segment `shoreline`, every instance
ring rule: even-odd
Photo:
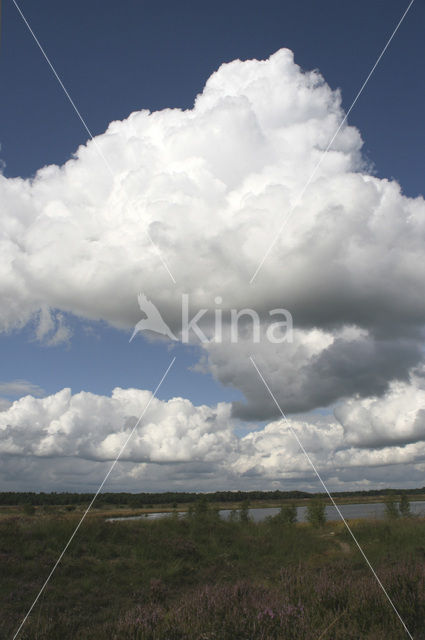
[[[103,505],[99,507],[93,506],[87,516],[92,518],[141,516],[145,514],[178,512],[179,513],[186,513],[195,502],[177,504],[167,504],[133,508],[126,505],[119,506],[113,505]],[[41,505],[34,506],[34,516],[60,514],[64,516],[72,516],[85,511],[88,505],[83,503],[78,505]],[[260,509],[277,508],[289,504],[299,507],[307,506],[312,498],[303,498],[301,499],[260,500],[248,502],[249,509]],[[369,497],[354,497],[334,498],[337,505],[366,504],[383,504],[389,495],[377,495]],[[21,515],[25,512],[23,505],[0,505],[0,519]],[[220,510],[239,510],[248,503],[244,502],[208,502],[209,508]],[[408,497],[411,502],[425,502],[425,494],[415,494]],[[322,497],[325,506],[333,505],[328,497]],[[394,498],[397,503],[399,496],[395,493]]]

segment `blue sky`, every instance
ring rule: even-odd
[[[242,253],[254,269],[268,241],[260,233],[271,229],[288,192],[294,197],[308,176],[313,155],[324,148],[341,114],[335,94],[309,86],[306,107],[302,73],[283,56],[269,58],[281,48],[293,50],[296,65],[305,71],[318,69],[332,91],[339,89],[346,112],[408,4],[397,0],[348,2],[330,0],[201,2],[28,2],[18,3],[94,136],[107,146],[113,138],[112,164],[125,176],[128,193],[117,197],[111,219],[103,165],[80,151],[75,166],[81,167],[83,187],[78,172],[58,189],[49,172],[39,174],[37,191],[30,182],[13,182],[13,178],[31,178],[44,165],[63,165],[89,137],[11,1],[3,2],[1,55],[0,158],[3,165],[5,264],[0,280],[4,293],[0,342],[0,409],[26,392],[50,396],[69,386],[77,396],[81,391],[108,397],[115,387],[153,390],[174,354],[177,362],[157,394],[162,402],[179,395],[194,404],[236,403],[227,414],[201,412],[203,424],[213,424],[221,446],[233,451],[229,433],[220,436],[224,420],[239,434],[251,428],[261,434],[245,441],[228,482],[247,474],[258,487],[265,477],[280,478],[277,463],[263,462],[273,457],[276,410],[246,367],[248,351],[197,347],[138,338],[129,345],[132,324],[138,319],[137,287],[158,295],[170,326],[177,314],[174,293],[158,259],[150,257],[141,228],[134,229],[134,240],[145,248],[138,278],[127,287],[135,272],[128,215],[136,175],[142,196],[158,185],[167,207],[177,193],[197,202],[199,218],[187,213],[188,232],[167,236],[167,224],[180,213],[178,206],[164,214],[156,194],[145,211],[164,256],[179,276],[178,291],[189,290],[203,302],[223,292],[225,306],[256,304],[262,311],[291,302],[297,331],[296,345],[286,350],[258,349],[258,357],[287,413],[311,423],[298,423],[313,447],[330,437],[341,451],[371,446],[372,471],[358,482],[387,482],[380,449],[417,442],[422,406],[423,333],[420,242],[423,201],[416,197],[424,192],[425,90],[423,80],[425,1],[416,0],[358,101],[340,135],[313,184],[313,200],[305,200],[305,222],[299,212],[284,235],[253,288],[245,290]],[[280,93],[277,114],[269,112],[255,83],[247,89],[242,83],[249,66],[222,67],[193,113],[194,100],[223,62],[270,59],[266,67],[254,67],[258,83],[272,77],[265,100],[273,103],[275,89]],[[215,207],[225,193],[239,234],[226,239]],[[133,463],[149,458],[154,465],[182,460],[154,447],[133,452]],[[363,399],[394,424],[394,438],[372,415],[362,424]],[[238,98],[252,100],[253,113],[232,117],[233,84]],[[280,117],[278,132],[270,134],[269,149],[283,136],[284,143],[267,166],[262,145]],[[50,329],[39,340],[38,309],[51,308]],[[33,405],[30,418],[5,417],[19,433],[36,423]],[[183,134],[165,150],[155,137],[162,126],[170,139],[181,125]],[[416,420],[403,427],[403,412],[413,397],[418,401]],[[158,112],[147,127],[141,119],[121,124],[134,111]],[[51,443],[35,447],[31,456],[58,455]],[[255,207],[233,211],[235,201],[246,202],[255,194]],[[76,458],[91,459],[93,449],[80,443]],[[187,454],[194,464],[199,458],[197,435]],[[196,420],[185,405],[177,415],[186,415],[188,433]],[[170,485],[170,472],[152,481],[152,487]],[[99,217],[99,236],[87,222],[94,210]],[[335,486],[354,481],[352,475],[341,473]],[[114,420],[127,419],[122,398]],[[158,408],[158,423],[167,433],[167,421]],[[101,136],[115,120],[115,137]],[[54,341],[63,324],[69,339]],[[216,132],[224,129],[215,160]],[[81,283],[98,273],[91,289]],[[411,468],[410,482],[415,484],[419,468]],[[131,143],[141,156],[132,164]],[[293,98],[293,111],[285,112],[285,101]],[[137,132],[130,142],[125,133],[132,126]],[[258,186],[269,170],[267,189]],[[200,158],[209,175],[198,173]],[[176,180],[175,166],[188,181]],[[50,481],[34,472],[44,488]],[[193,367],[203,358],[203,373]],[[153,146],[145,149],[147,130]],[[193,129],[184,128],[194,113]],[[15,442],[5,455],[16,455]],[[112,409],[101,405],[106,419]],[[359,135],[364,139],[360,162]],[[23,474],[22,486],[33,480]],[[172,446],[179,451],[180,435]],[[25,199],[33,188],[31,204]],[[276,175],[283,177],[276,189]]]

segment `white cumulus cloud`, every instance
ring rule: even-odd
[[[261,488],[276,486],[291,488],[300,483],[317,490],[317,477],[299,445],[298,438],[321,476],[334,487],[388,485],[388,477],[397,479],[400,487],[408,481],[420,480],[425,458],[424,404],[425,392],[414,379],[410,384],[394,385],[384,398],[373,397],[351,400],[337,407],[334,415],[308,415],[276,420],[243,434],[240,423],[231,418],[231,406],[224,402],[212,407],[204,405],[196,406],[181,397],[166,401],[152,399],[150,391],[115,388],[110,397],[84,392],[73,394],[67,388],[44,398],[26,396],[0,411],[0,453],[3,482],[13,482],[17,473],[21,482],[32,480],[32,486],[44,488],[43,482],[51,482],[56,487],[87,487],[100,481],[128,438],[139,416],[150,400],[149,408],[127,445],[111,480],[112,487],[143,491],[155,488],[174,489]]]
[[[229,425],[231,408],[224,403],[220,403],[214,408],[203,406],[195,407],[188,399],[174,398],[166,402],[151,397],[151,392],[142,390],[114,388],[111,397],[82,392],[73,395],[70,389],[66,388],[55,394],[42,398],[26,396],[16,401],[7,409],[0,413],[0,429],[2,433],[0,452],[4,454],[42,456],[40,457],[71,456],[94,460],[114,460],[129,436],[140,415],[149,402],[149,409],[122,454],[122,459],[140,462],[175,462],[220,460],[233,438]]]

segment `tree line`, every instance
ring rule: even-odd
[[[195,503],[201,499],[211,503],[250,502],[258,501],[295,500],[322,498],[327,498],[326,494],[320,493],[311,493],[300,491],[287,491],[276,490],[272,491],[220,491],[208,493],[183,492],[139,493],[117,492],[100,493],[93,506],[112,505],[126,505],[131,508],[137,508],[167,505],[176,505],[186,503]],[[88,504],[94,497],[95,493],[49,492],[0,492],[0,506],[8,506],[30,504],[35,506],[44,505],[71,505]],[[425,487],[414,489],[397,489],[371,490],[335,492],[333,496],[337,498],[356,497],[395,496],[408,495],[412,496],[425,493]]]

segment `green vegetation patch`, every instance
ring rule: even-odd
[[[342,523],[295,524],[292,510],[286,506],[279,515],[264,522],[254,523],[249,519],[245,505],[234,521],[224,521],[205,503],[199,504],[184,518],[173,516],[154,521],[144,520],[109,523],[95,516],[84,522],[20,634],[21,639],[129,639],[258,640],[262,639],[317,640],[322,636],[334,640],[353,638],[399,640],[403,635],[402,627]],[[1,602],[0,637],[12,637],[76,525],[79,518],[71,511],[65,515],[49,514],[8,517],[0,521]],[[353,524],[353,530],[415,639],[423,638],[425,614],[425,522],[417,518],[400,517],[383,521],[363,521]]]

